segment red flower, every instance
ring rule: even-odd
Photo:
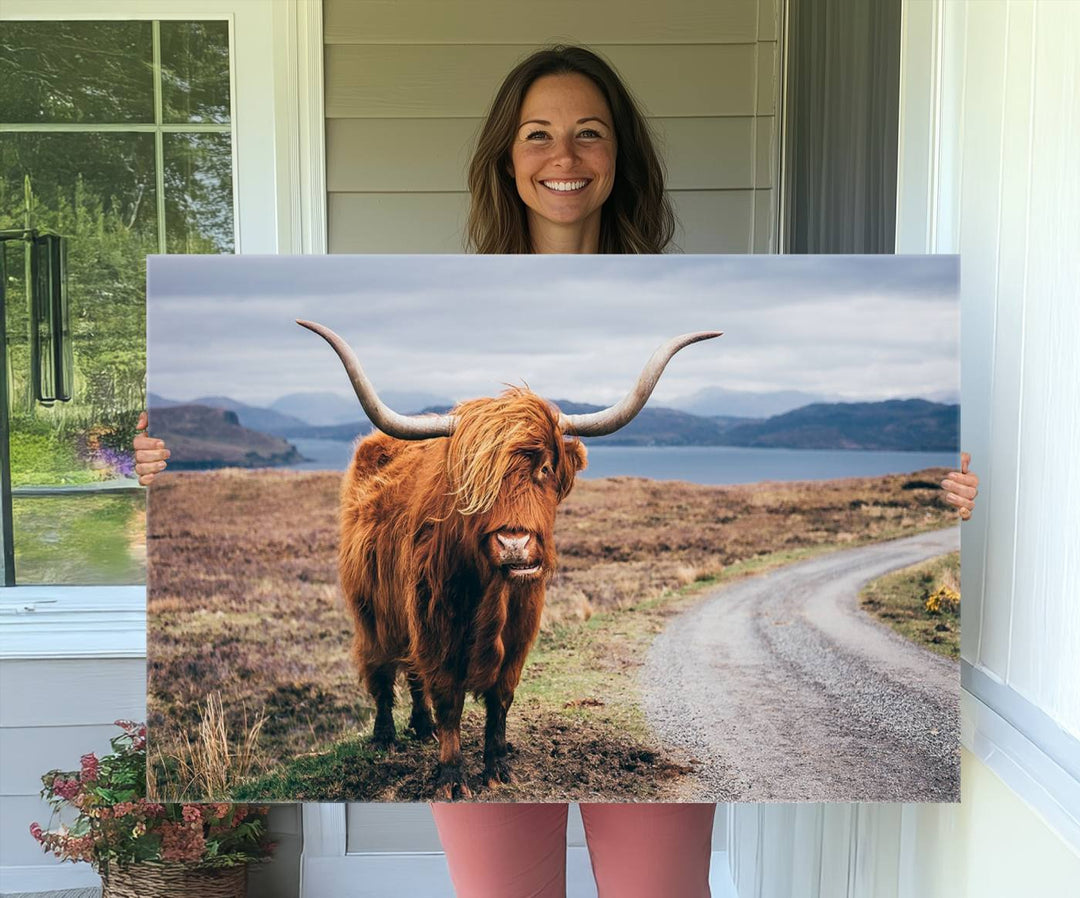
[[[81,780],[84,782],[92,782],[97,780],[99,772],[99,761],[94,753],[89,753],[81,756]]]
[[[200,808],[194,805],[185,805],[182,810],[182,816],[185,822],[196,823],[201,822],[202,818],[202,814]]]
[[[63,799],[71,801],[78,793],[80,786],[79,782],[73,779],[66,779],[62,777],[57,777],[52,784],[52,790]]]
[[[192,862],[200,860],[205,847],[205,841],[201,828],[183,823],[167,822],[161,824],[161,856],[163,861],[173,861]]]
[[[139,798],[137,802],[137,808],[138,812],[148,817],[154,818],[162,816],[165,812],[165,808],[162,804],[151,802],[144,798]]]
[[[43,831],[41,826],[36,821],[30,825],[30,832],[34,839],[39,842],[43,842]]]

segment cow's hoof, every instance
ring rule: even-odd
[[[410,717],[408,728],[413,738],[421,742],[427,742],[435,739],[435,726],[432,718],[430,714],[426,716],[422,715]]]
[[[372,748],[377,751],[393,751],[397,746],[397,741],[396,734],[392,728],[388,731],[384,730],[376,730],[373,735],[370,743]]]
[[[438,775],[435,793],[435,801],[448,802],[463,799],[470,799],[472,794],[465,781],[461,768],[441,769]]]
[[[501,758],[495,761],[490,762],[485,766],[484,777],[485,785],[489,788],[496,788],[500,785],[509,784],[513,783],[515,780],[508,763],[505,759]]]

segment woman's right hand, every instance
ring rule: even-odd
[[[136,429],[144,432],[136,435],[133,441],[135,464],[135,469],[140,485],[147,486],[152,482],[156,474],[164,470],[170,454],[163,440],[152,438],[145,434],[148,423],[148,414],[144,410],[140,415]]]

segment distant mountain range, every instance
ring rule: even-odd
[[[719,445],[768,448],[892,450],[897,451],[957,451],[959,438],[959,406],[919,399],[855,403],[817,402],[765,418],[724,415],[705,416],[665,407],[646,407],[628,426],[616,433],[589,442],[627,446],[670,446]],[[208,397],[183,405],[151,393],[151,432],[166,439],[180,465],[207,467],[240,463],[250,455],[250,466],[266,464],[293,464],[301,456],[287,439],[325,439],[349,441],[372,430],[367,419],[357,420],[355,404],[352,422],[316,426],[278,410],[249,406],[226,397]],[[558,399],[558,407],[569,415],[597,411],[602,407]],[[451,408],[447,402],[422,407],[417,411],[443,413]],[[202,407],[215,409],[219,414],[202,415],[190,410]]]
[[[292,465],[305,460],[296,448],[286,440],[241,426],[236,411],[199,405],[152,406],[152,435],[165,440],[170,452],[169,467],[174,470],[186,470],[225,467],[264,467]]]
[[[355,397],[329,392],[300,392],[281,397],[270,404],[270,409],[314,426],[329,426],[355,422],[360,411]],[[434,394],[415,391],[400,391],[388,390],[380,393],[384,403],[408,415],[430,405],[451,404],[451,400]]]
[[[920,399],[859,403],[816,403],[761,421],[744,422],[730,428],[723,437],[727,445],[755,447],[817,449],[852,449],[908,451],[957,451],[959,443],[959,405],[948,405]]]

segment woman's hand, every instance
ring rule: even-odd
[[[968,520],[971,516],[974,505],[974,500],[978,492],[979,479],[977,475],[968,471],[970,460],[970,453],[961,453],[961,471],[950,472],[940,484],[945,493],[944,500],[957,507],[962,520]]]
[[[164,470],[170,454],[163,440],[152,438],[143,433],[136,435],[133,441],[133,447],[135,451],[135,469],[140,485],[147,486],[152,482],[156,474]],[[147,413],[143,410],[136,426],[137,431],[145,431],[148,425]]]

